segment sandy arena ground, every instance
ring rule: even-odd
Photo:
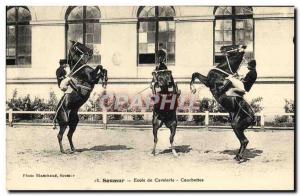
[[[247,162],[237,163],[233,158],[240,144],[231,130],[218,130],[208,131],[192,129],[178,129],[175,139],[176,148],[179,156],[175,158],[169,149],[169,130],[163,128],[159,133],[158,150],[159,154],[155,157],[150,154],[153,143],[152,131],[148,129],[141,130],[137,129],[113,129],[103,130],[99,128],[79,126],[74,135],[73,140],[78,152],[64,154],[60,153],[56,135],[58,131],[46,126],[41,127],[35,126],[17,126],[13,128],[7,127],[7,189],[83,189],[87,190],[100,189],[108,190],[127,189],[145,189],[149,190],[158,189],[172,190],[179,189],[217,190],[222,189],[243,189],[292,190],[294,185],[294,131],[269,131],[263,132],[247,131],[246,135],[250,141],[246,152]],[[66,132],[64,138],[64,149],[70,152]],[[124,182],[104,182],[103,179],[124,179]],[[147,182],[135,182],[134,178],[142,178]],[[49,177],[38,177],[38,174],[54,175]],[[165,178],[169,182],[160,182]]]

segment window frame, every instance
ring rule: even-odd
[[[174,12],[174,16],[170,17],[162,16],[160,18],[159,13],[159,7],[163,7],[165,6],[150,6],[155,8],[155,16],[147,17],[140,17],[140,15],[143,10],[146,6],[141,6],[138,8],[137,15],[138,20],[137,25],[137,66],[140,67],[152,66],[156,64],[157,64],[157,57],[156,57],[159,47],[159,37],[158,39],[159,31],[159,22],[164,21],[174,21],[175,28],[174,32],[176,37],[176,25],[174,18],[176,16],[176,12],[174,8],[174,6],[166,6],[166,7],[170,7]],[[139,54],[140,56],[139,49],[139,32],[140,22],[155,22],[155,62],[150,64],[151,63],[140,64],[139,61]],[[174,50],[174,62],[172,63],[165,63],[169,66],[174,66],[176,61],[176,55],[175,57],[176,51],[176,39],[175,37],[174,45],[175,43]]]
[[[214,52],[213,59],[213,64],[216,64],[216,53],[215,49],[216,41],[215,34],[216,36],[216,21],[219,20],[231,20],[231,32],[232,44],[236,44],[236,31],[238,30],[236,27],[236,23],[238,20],[242,20],[251,19],[252,21],[252,34],[253,38],[252,42],[253,46],[253,52],[252,50],[253,56],[254,57],[255,56],[255,52],[254,48],[255,44],[255,21],[253,17],[253,8],[250,6],[215,6],[214,9],[213,13],[214,15],[213,34],[213,54]],[[230,7],[232,12],[231,14],[225,15],[216,15],[216,11],[221,7]],[[251,9],[252,14],[236,14],[236,7],[246,7]]]
[[[68,43],[69,41],[68,36],[69,24],[81,24],[83,25],[82,32],[83,32],[82,36],[83,44],[86,45],[86,28],[88,23],[98,23],[100,26],[100,45],[102,41],[101,36],[102,38],[102,30],[100,21],[101,15],[101,11],[99,7],[97,6],[69,6],[66,12],[65,17],[65,58],[67,58],[68,52]],[[87,19],[86,16],[87,7],[92,7],[96,8],[99,12],[100,14],[100,18],[98,19]],[[69,14],[77,7],[82,7],[83,11],[82,19],[71,20],[67,18],[71,15]],[[101,53],[100,55],[100,65],[101,63]]]
[[[13,64],[7,64],[7,50],[6,52],[6,67],[13,68],[26,68],[31,67],[32,61],[32,32],[30,32],[30,38],[31,36],[30,45],[31,48],[30,53],[30,63],[28,64],[19,64],[18,60],[18,56],[19,38],[18,40],[19,34],[19,26],[24,25],[28,25],[31,29],[30,22],[32,19],[32,17],[31,12],[27,6],[6,6],[6,47],[6,51],[7,49],[7,43],[8,45],[7,38],[7,27],[10,26],[14,26],[15,28],[15,32],[14,34],[16,38],[15,43],[15,63]],[[19,16],[19,8],[21,8],[25,9],[29,12],[30,16],[30,20],[28,21],[20,21],[18,20]],[[8,22],[7,19],[7,12],[12,9],[15,9],[15,21],[13,22]]]

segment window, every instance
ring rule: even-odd
[[[253,57],[253,15],[252,8],[250,7],[226,6],[228,7],[216,7],[214,11],[215,19],[214,30],[215,36],[215,63],[219,63],[223,58],[220,52],[220,48],[225,45],[238,44],[243,44],[248,46],[245,53],[245,58],[249,59]]]
[[[173,7],[169,6],[160,6],[162,7],[154,6],[144,6],[139,8],[138,13],[138,61],[139,65],[146,64],[155,64],[156,60],[156,55],[160,44],[162,44],[162,48],[167,51],[167,55],[166,64],[175,64],[175,20],[174,22],[175,11]]]
[[[69,40],[77,41],[84,44],[89,48],[93,49],[93,56],[89,63],[94,64],[100,64],[101,62],[100,48],[101,38],[101,27],[99,21],[101,14],[99,8],[96,6],[79,6],[77,7],[73,6],[68,8],[66,15],[66,42],[67,50],[69,49],[71,42],[70,44]]]
[[[27,65],[31,64],[31,25],[30,27],[31,15],[29,10],[27,7],[19,6],[14,7],[7,7],[6,14],[6,65],[13,65],[18,66]]]

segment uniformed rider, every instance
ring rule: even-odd
[[[70,68],[68,64],[66,59],[61,59],[59,62],[59,67],[56,71],[56,75],[58,83],[59,88],[63,91],[65,92],[68,88],[70,79],[72,79],[68,76],[70,73]]]
[[[255,82],[257,78],[256,65],[256,61],[254,60],[250,60],[252,61],[248,62],[248,66],[247,67],[249,71],[248,72],[244,78],[239,79],[237,76],[238,75],[232,75],[226,78],[229,80],[230,80],[234,88],[229,89],[226,93],[228,95],[236,95],[236,93],[241,96],[246,93],[244,92],[249,92]]]

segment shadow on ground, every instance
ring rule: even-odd
[[[117,150],[129,150],[133,149],[133,148],[125,146],[126,145],[108,145],[110,146],[102,145],[98,145],[100,146],[95,146],[91,148],[84,148],[75,150],[78,152],[91,151],[102,151]]]
[[[179,146],[174,146],[175,149],[177,153],[188,153],[193,149],[189,146],[191,145],[183,145]],[[163,151],[158,154],[161,154],[172,153],[172,150],[170,149],[167,149],[163,150]]]
[[[259,150],[252,148],[248,149],[246,149],[244,153],[244,160],[243,162],[247,161],[258,156],[262,156],[260,155],[264,152],[261,150]],[[220,152],[220,154],[226,154],[234,156],[238,153],[238,149],[234,150],[225,150]]]

